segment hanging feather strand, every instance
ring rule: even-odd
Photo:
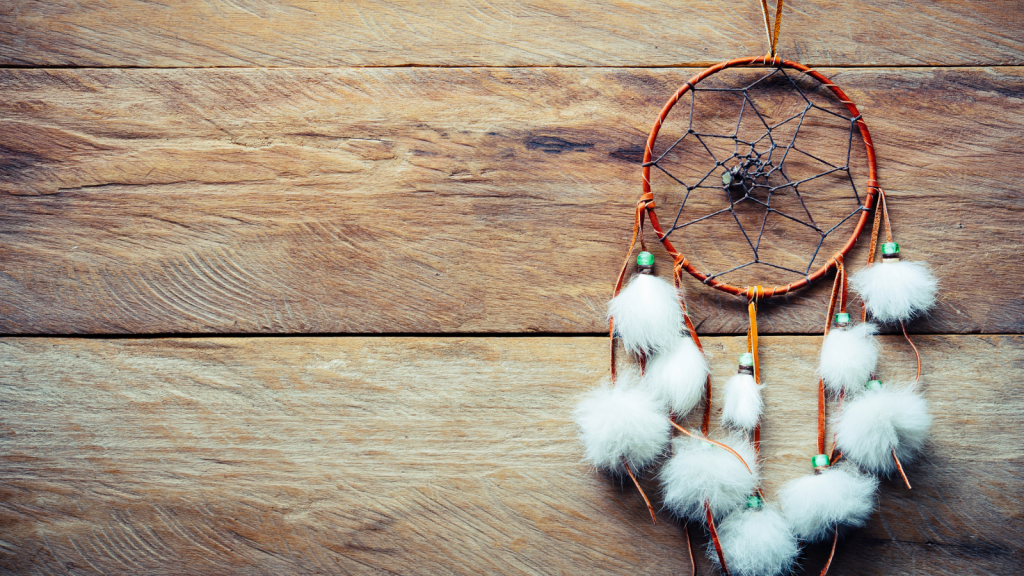
[[[878,358],[878,348],[874,338],[877,329],[875,325],[870,323],[864,323],[848,328],[837,327],[830,330],[825,338],[820,352],[819,370],[827,389],[834,394],[844,391],[853,392],[863,389],[875,370]]]
[[[708,372],[708,367],[704,356],[690,337],[677,336],[674,343],[664,351],[654,356],[648,363],[644,378],[644,384],[656,398],[665,403],[677,417],[689,413],[700,401],[704,393]]]
[[[830,537],[837,525],[844,527],[862,526],[874,507],[874,494],[878,483],[875,478],[858,472],[853,466],[840,464],[816,473],[795,479],[786,484],[778,494],[783,513],[793,532],[799,539],[814,542]]]
[[[677,290],[671,284],[656,276],[642,273],[634,276],[626,287],[621,290],[609,303],[608,312],[609,317],[614,323],[615,332],[626,350],[634,354],[644,353],[653,354],[666,350],[680,337],[683,321]]]
[[[772,508],[764,505],[756,495],[748,498],[748,507],[735,510],[717,524],[719,542],[730,573],[734,576],[776,576],[789,573],[799,552],[798,542],[781,514]],[[718,554],[710,543],[707,548],[707,557],[718,565]]]
[[[626,465],[635,470],[640,470],[654,463],[663,453],[668,445],[671,427],[666,407],[646,390],[639,386],[639,374],[635,371],[624,371],[619,375],[616,387],[612,387],[607,383],[602,388],[591,391],[576,408],[575,417],[585,449],[584,454],[586,459],[597,468],[618,475],[624,474]]]
[[[851,278],[851,283],[855,291],[863,298],[866,307],[872,318],[882,323],[906,322],[926,311],[934,305],[937,291],[937,280],[925,263],[900,261],[897,257],[886,258],[883,252],[883,263],[869,266],[855,273]],[[885,243],[883,250],[891,243]]]
[[[898,470],[893,454],[905,465],[921,450],[927,436],[931,421],[926,402],[922,396],[914,392],[911,386],[891,387],[878,384],[878,388],[864,392],[845,405],[835,424],[835,442],[843,456],[867,471],[878,474],[890,474]]]
[[[753,447],[746,439],[738,434],[725,439],[723,443],[733,449],[743,458],[742,462],[734,454],[699,437],[681,436],[672,441],[673,455],[663,467],[659,476],[663,487],[665,507],[678,516],[703,522],[705,501],[715,517],[721,517],[743,504],[757,485],[757,469]]]
[[[723,394],[723,407],[722,418],[723,424],[747,431],[751,431],[756,427],[759,420],[763,404],[761,393],[753,375],[740,373],[731,377],[724,387]]]

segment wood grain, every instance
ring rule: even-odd
[[[336,573],[373,574],[558,574],[683,573],[686,553],[681,528],[665,515],[652,527],[638,494],[594,473],[581,461],[570,413],[577,398],[605,374],[606,340],[592,337],[496,338],[292,338],[128,339],[7,339],[0,342],[0,568],[5,574]],[[832,574],[1017,574],[1024,568],[1024,515],[1017,495],[1024,489],[1024,453],[1015,438],[1024,422],[1018,373],[1024,363],[1024,339],[1010,336],[933,336],[919,338],[926,369],[924,390],[936,419],[924,458],[907,468],[915,490],[883,481],[879,507],[869,525],[842,542]],[[761,342],[767,409],[764,436],[766,494],[770,501],[781,482],[808,472],[815,445],[815,382],[812,371],[819,339],[811,337],[767,337]],[[743,337],[705,338],[718,385],[732,372]],[[911,355],[903,340],[886,337],[882,377],[896,380],[912,373]],[[804,561],[808,573],[818,574],[824,550],[814,547]]]
[[[0,330],[6,333],[131,333],[602,332],[605,301],[626,247],[639,180],[640,147],[662,101],[693,71],[612,69],[412,69],[337,70],[6,70],[1,72],[0,133]],[[941,278],[942,296],[931,318],[911,327],[920,332],[1019,332],[1024,329],[1024,304],[1018,293],[1023,203],[1014,166],[1024,162],[1024,69],[825,70],[858,101],[874,135],[897,235],[908,258],[931,261]],[[823,285],[763,308],[761,324],[764,333],[818,332],[828,293]],[[745,330],[743,303],[690,282],[687,286],[702,333],[735,333]],[[713,230],[676,245],[697,254],[746,252],[745,241],[731,230],[725,236]],[[854,250],[853,263],[864,261],[863,245]]]
[[[142,0],[12,0],[0,9],[0,64],[30,66],[98,66],[179,67],[212,66],[352,66],[450,65],[459,66],[659,66],[706,63],[767,52],[767,42],[758,2],[728,3],[706,0],[681,3],[652,0],[604,2],[517,0],[468,0],[438,3],[368,0],[349,2],[237,0],[154,2]],[[838,4],[824,0],[805,0],[785,7],[779,52],[810,65],[1024,64],[1024,11],[1019,0],[972,2],[966,0],[914,1],[878,0]]]

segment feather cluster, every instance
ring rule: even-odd
[[[904,464],[910,461],[921,449],[926,439],[931,420],[926,401],[908,386],[888,387],[864,392],[845,405],[835,422],[835,440],[844,457],[871,473],[889,474],[896,470],[893,451]]]
[[[868,381],[875,370],[878,358],[878,348],[873,336],[878,328],[872,323],[863,323],[849,328],[833,328],[824,339],[820,355],[819,372],[828,390],[834,393],[844,390],[848,392],[861,390]]]
[[[612,388],[607,386],[590,392],[575,409],[575,417],[585,449],[585,458],[597,468],[616,474],[625,473],[624,461],[634,470],[641,470],[655,462],[662,454],[668,445],[671,425],[665,405],[638,384],[639,375],[634,372],[624,372],[620,375],[618,385]]]
[[[782,516],[771,507],[737,509],[729,514],[724,520],[716,524],[719,541],[729,572],[735,576],[776,576],[789,573],[795,562],[799,551],[797,540]],[[718,565],[719,558],[713,546],[710,542],[707,549],[707,556]]]
[[[699,520],[705,520],[704,506],[706,502],[715,517],[721,517],[745,503],[747,497],[754,492],[758,478],[753,446],[739,435],[727,438],[722,442],[737,452],[745,460],[746,465],[727,450],[695,437],[677,437],[673,442],[673,455],[663,467],[659,475],[663,488],[663,499],[665,507],[678,516]]]
[[[859,293],[872,317],[883,323],[892,323],[909,320],[934,306],[937,289],[937,282],[927,265],[921,262],[897,261],[872,265],[855,273],[851,278],[851,283],[855,291]]]
[[[813,542],[831,537],[836,526],[858,527],[864,523],[874,508],[874,495],[878,482],[874,477],[859,472],[852,466],[840,464],[815,474],[801,477],[787,483],[778,494],[783,513],[793,533],[800,539]]]
[[[759,388],[753,376],[748,374],[736,374],[727,381],[723,393],[723,408],[722,419],[724,424],[748,431],[754,429],[759,420],[763,404]]]
[[[660,278],[647,274],[637,274],[609,303],[609,318],[614,321],[615,332],[620,338],[625,349],[631,353],[657,353],[671,346],[680,337],[683,321],[678,292],[671,284]]]
[[[644,383],[654,396],[668,406],[672,412],[678,416],[688,413],[699,403],[702,398],[708,374],[708,366],[703,354],[689,337],[677,336],[674,342],[664,351],[656,355],[649,361],[644,378]]]

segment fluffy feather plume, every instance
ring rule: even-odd
[[[788,573],[795,563],[799,550],[798,543],[782,515],[767,506],[757,509],[746,508],[735,510],[716,526],[720,543],[727,566],[733,576],[777,576]],[[713,545],[709,543],[707,549],[707,556],[717,565],[718,557]]]
[[[745,503],[746,497],[754,491],[757,481],[757,470],[753,448],[744,438],[737,435],[727,438],[723,442],[741,455],[750,467],[751,471],[731,453],[724,449],[697,438],[680,436],[673,441],[673,455],[663,467],[659,475],[663,487],[665,507],[678,516],[705,521],[704,502],[708,502],[714,516],[720,517]]]
[[[763,404],[759,388],[753,376],[746,374],[736,374],[726,383],[723,393],[723,408],[722,419],[724,424],[745,430],[751,430],[756,426],[761,413]]]
[[[934,306],[938,282],[925,263],[901,261],[875,264],[859,271],[851,277],[851,283],[855,291],[859,293],[872,317],[883,323],[892,323],[909,320]]]
[[[870,323],[864,323],[848,328],[833,328],[825,338],[820,355],[819,372],[823,379],[827,389],[835,394],[844,389],[849,392],[862,390],[876,368],[878,357],[878,349],[874,337],[877,327]]]
[[[931,420],[926,401],[907,386],[886,388],[864,392],[845,405],[835,422],[836,444],[846,458],[868,471],[875,473],[889,474],[897,470],[892,455],[894,449],[902,464],[906,464],[920,451],[926,439]]]
[[[688,414],[702,399],[708,372],[708,368],[704,355],[689,337],[677,336],[676,341],[669,348],[653,357],[648,364],[644,380],[645,385],[655,397],[664,402],[677,415]]]
[[[854,527],[862,525],[867,519],[874,507],[874,493],[877,487],[877,479],[859,472],[853,467],[840,464],[820,473],[801,477],[787,483],[778,494],[783,513],[793,532],[800,540],[818,541],[831,537],[835,525]]]
[[[680,337],[683,321],[677,289],[663,279],[647,274],[637,274],[609,303],[608,317],[614,320],[614,328],[625,349],[632,353],[655,353],[670,347]]]
[[[606,385],[589,393],[577,407],[574,414],[585,448],[585,458],[598,468],[617,474],[625,473],[623,457],[634,471],[638,471],[653,463],[663,453],[669,442],[671,425],[666,407],[638,384],[639,376],[636,372],[626,371],[619,375],[618,384],[613,388]]]

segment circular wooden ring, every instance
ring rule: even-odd
[[[869,171],[869,183],[862,213],[850,238],[838,253],[844,256],[852,249],[867,223],[878,194],[875,154],[868,129],[856,106],[841,89],[817,71],[798,63],[779,59],[769,60],[764,56],[735,59],[719,63],[704,70],[692,78],[676,91],[663,108],[648,137],[643,159],[643,191],[645,195],[652,194],[650,183],[650,171],[654,145],[664,120],[682,96],[704,79],[728,68],[759,65],[797,70],[813,78],[826,87],[843,103],[855,119],[865,145]],[[737,287],[708,276],[699,271],[675,249],[662,230],[654,208],[647,209],[651,225],[666,249],[676,262],[681,262],[681,268],[704,284],[734,295],[741,296],[748,294],[748,287]],[[763,298],[782,295],[806,286],[827,274],[829,270],[836,267],[837,258],[830,258],[821,268],[799,280],[784,286],[776,286],[763,289]]]

